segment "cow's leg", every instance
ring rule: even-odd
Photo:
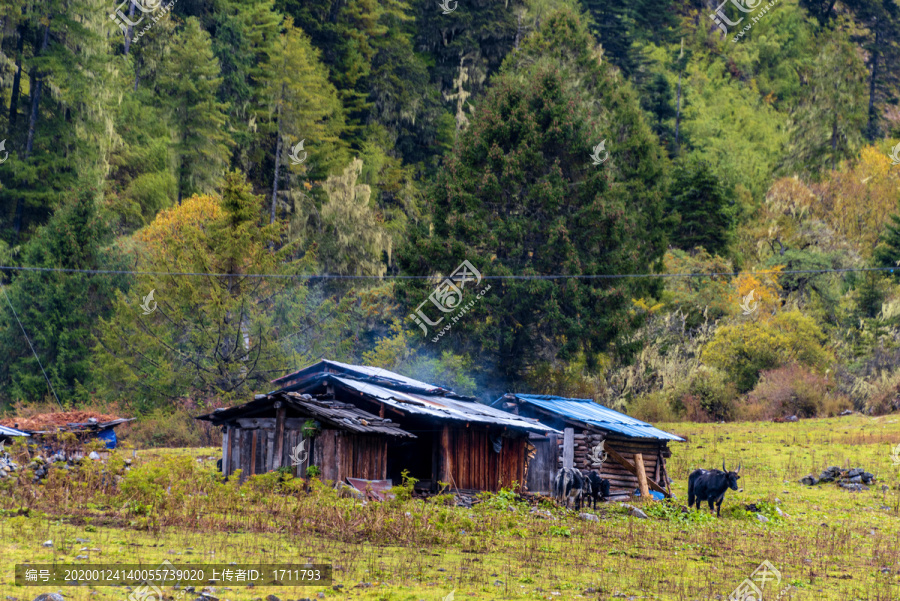
[[[709,508],[711,512],[714,510],[715,499],[713,497],[709,497],[708,500]]]
[[[717,517],[720,517],[720,511],[722,502],[722,498],[717,501],[717,511],[716,513]]]

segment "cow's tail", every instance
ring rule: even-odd
[[[689,477],[688,484],[688,507],[693,507],[695,500],[694,487],[695,479],[693,474]]]

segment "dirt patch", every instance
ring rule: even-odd
[[[0,425],[25,430],[50,430],[65,426],[69,423],[85,423],[92,418],[101,423],[121,419],[117,416],[91,411],[72,410],[74,411],[41,414],[29,417],[16,417],[0,419]]]

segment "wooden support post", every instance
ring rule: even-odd
[[[225,477],[229,475],[230,459],[230,454],[231,447],[229,434],[231,429],[227,424],[224,428],[223,439],[222,469],[222,473]]]
[[[572,468],[574,465],[574,428],[565,428],[564,431],[563,454],[563,468]]]
[[[442,429],[440,445],[441,481],[448,483],[452,483],[452,474],[453,468],[452,464],[450,438],[450,431],[449,426],[445,424]]]
[[[250,459],[249,472],[248,476],[256,474],[256,461],[258,438],[259,429],[253,429],[252,432],[251,444]]]
[[[637,477],[638,477],[638,473],[637,468],[628,461],[612,448],[605,447],[605,450],[609,458],[620,464]],[[649,480],[647,483],[650,489],[666,494],[666,491],[662,489],[659,485]]]
[[[265,430],[266,434],[265,463],[265,468],[267,472],[274,470],[276,466],[274,464],[274,450],[275,446],[274,435],[274,430]]]
[[[274,463],[277,469],[285,465],[284,458],[284,431],[286,412],[286,407],[280,406],[280,402],[277,401],[275,435],[275,442]]]
[[[637,479],[638,477],[639,487],[643,500],[651,500],[648,484],[648,481],[644,465],[643,458],[641,453],[635,453],[634,455]]]

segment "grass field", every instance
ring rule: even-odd
[[[674,445],[669,465],[678,501],[685,503],[687,473],[698,467],[735,466],[742,461],[742,493],[727,492],[721,519],[660,504],[641,504],[651,519],[630,518],[617,504],[598,508],[596,522],[554,507],[547,519],[511,494],[495,494],[471,509],[450,507],[440,498],[428,502],[400,499],[384,504],[342,499],[324,486],[305,492],[297,481],[281,484],[275,476],[258,477],[241,487],[220,483],[214,474],[217,449],[139,450],[134,466],[116,486],[95,465],[67,477],[55,472],[44,486],[6,483],[0,491],[0,599],[30,601],[40,593],[61,590],[67,600],[126,599],[129,590],[112,587],[16,587],[12,581],[15,563],[157,563],[166,558],[175,563],[272,563],[306,561],[334,564],[334,584],[343,587],[243,587],[214,584],[216,598],[249,601],[273,594],[283,601],[301,599],[439,600],[454,592],[454,599],[595,599],[724,600],[766,559],[782,573],[782,583],[767,585],[763,599],[820,600],[897,601],[900,597],[900,492],[890,450],[900,442],[900,417],[850,417],[793,423],[659,424],[690,439]],[[829,483],[812,488],[799,485],[798,479],[832,465],[865,468],[879,478],[868,492],[852,493]],[[769,521],[764,523],[742,506],[754,502]],[[122,460],[114,457],[105,469],[115,470]]]

